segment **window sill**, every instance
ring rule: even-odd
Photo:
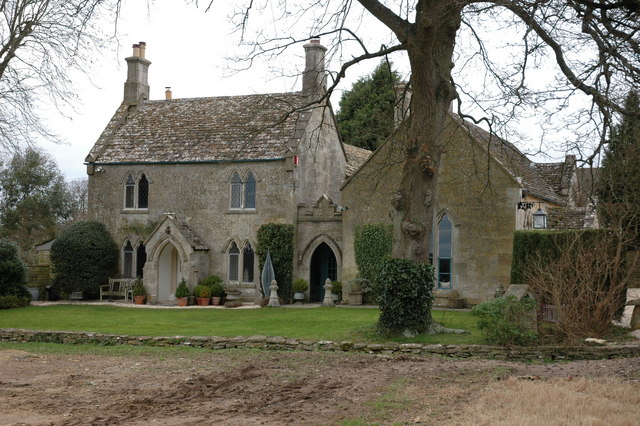
[[[227,212],[227,214],[256,214],[258,213],[256,209],[229,209]]]
[[[121,214],[147,214],[149,213],[149,209],[147,208],[143,209],[121,209]]]

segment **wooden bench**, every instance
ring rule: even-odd
[[[104,296],[108,296],[110,302],[114,296],[123,297],[126,303],[129,299],[133,300],[132,295],[132,291],[133,283],[134,279],[130,278],[109,278],[109,285],[100,285],[100,301],[102,301]]]

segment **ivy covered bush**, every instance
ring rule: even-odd
[[[0,309],[6,309],[18,307],[23,307],[29,304],[31,297],[25,285],[26,273],[26,269],[19,257],[17,249],[14,243],[4,237],[0,242]]]
[[[292,299],[292,285],[294,250],[294,229],[293,225],[287,224],[277,224],[274,223],[262,225],[258,230],[257,235],[257,246],[256,251],[259,261],[259,273],[260,275],[266,259],[267,249],[269,250],[274,270],[276,280],[278,284],[278,296],[283,303],[290,303]]]
[[[99,290],[99,286],[108,284],[108,280],[115,272],[118,256],[118,249],[110,234],[102,224],[97,222],[79,222],[67,227],[51,246],[51,260],[55,273],[54,286],[60,292],[68,295],[75,291],[82,291],[85,298],[97,297]]]
[[[378,330],[383,334],[397,334],[414,335],[427,332],[431,324],[431,310],[433,299],[434,270],[430,264],[415,263],[407,259],[387,258],[381,262],[379,270],[379,281],[382,285],[382,293],[379,299],[380,315],[378,323]]]
[[[367,286],[362,289],[368,303],[379,303],[379,299],[382,293],[383,282],[379,278],[379,271],[383,260],[387,257],[391,255],[392,247],[392,226],[383,224],[363,224],[356,226],[354,243],[355,259],[361,277],[367,280]]]
[[[473,307],[472,314],[479,317],[478,327],[487,343],[506,345],[525,345],[534,342],[537,337],[535,322],[536,308],[536,301],[527,296],[518,299],[514,294],[487,301]]]

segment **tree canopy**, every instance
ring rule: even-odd
[[[23,252],[29,251],[33,245],[54,237],[56,233],[58,224],[68,218],[71,212],[70,207],[70,200],[64,179],[55,162],[45,154],[33,148],[26,148],[15,153],[9,162],[0,168],[0,233],[17,241]]]
[[[392,64],[386,61],[382,61],[371,74],[356,81],[350,90],[343,92],[336,117],[338,129],[344,142],[353,145],[370,150],[374,150],[387,138],[391,135],[394,129],[394,109],[396,101],[396,87],[400,79],[398,73],[392,69]]]
[[[621,122],[614,127],[611,138],[605,150],[605,154],[599,174],[599,184],[597,192],[600,213],[605,225],[612,227],[623,227],[637,236],[640,219],[640,117],[634,114],[640,115],[640,99],[637,92],[632,90],[626,97],[624,106],[626,110],[632,112],[622,116]]]

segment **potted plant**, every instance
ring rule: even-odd
[[[342,294],[342,283],[339,281],[333,281],[332,284],[332,297],[334,301],[334,302],[338,302],[341,300]]]
[[[144,304],[147,293],[146,289],[144,285],[141,277],[137,277],[133,282],[132,292],[135,304]]]
[[[213,305],[219,305],[221,302],[222,298],[226,297],[226,292],[222,282],[219,282],[212,285],[211,288],[212,301]]]
[[[221,299],[226,296],[226,292],[224,287],[223,282],[219,277],[214,275],[210,275],[199,284],[209,287],[211,291],[212,303],[213,305],[217,305],[221,304]]]
[[[292,285],[292,289],[294,293],[294,301],[297,303],[302,303],[305,299],[305,293],[308,288],[308,284],[306,280],[302,278],[299,278],[294,281]]]
[[[182,278],[176,290],[175,294],[178,306],[186,306],[188,302],[189,292],[189,290],[184,279],[185,278]]]
[[[196,299],[198,305],[205,306],[209,305],[210,300],[211,296],[211,291],[209,287],[201,284],[198,284],[193,290],[194,295]]]

